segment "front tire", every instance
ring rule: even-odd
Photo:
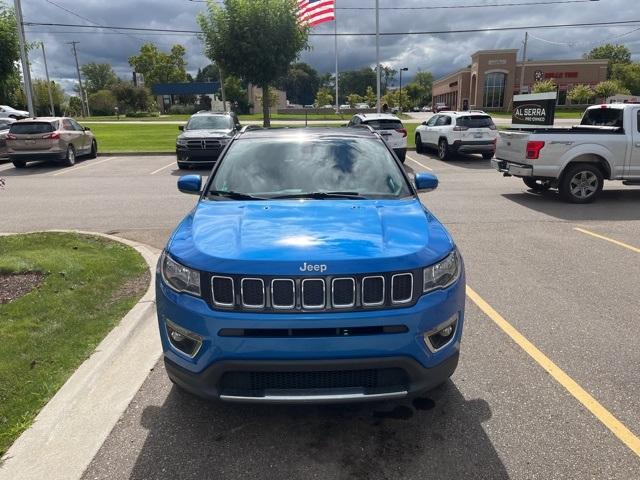
[[[92,142],[90,153],[88,158],[93,159],[97,158],[98,153],[97,148],[97,143],[94,139]]]
[[[446,139],[445,140],[444,138],[439,140],[438,147],[438,158],[443,161],[445,161],[449,159],[451,155],[451,153],[449,145]]]
[[[597,165],[581,163],[569,167],[565,172],[559,185],[559,193],[565,201],[578,204],[585,204],[594,201],[600,194],[603,188],[604,177]]]
[[[404,164],[406,159],[406,152],[400,152],[396,154],[401,163]]]
[[[185,170],[189,168],[188,164],[187,164],[183,162],[179,162],[178,160],[177,165],[180,170]]]
[[[63,164],[68,167],[75,165],[76,157],[75,148],[71,145],[69,145],[67,149],[66,155]]]
[[[15,168],[21,168],[19,169],[26,168],[27,163],[25,162],[27,161],[22,160],[14,159],[16,160],[12,160],[12,162]]]
[[[538,192],[542,192],[548,190],[551,186],[549,181],[540,180],[533,177],[523,177],[523,181],[527,187],[534,191]]]
[[[419,155],[420,154],[424,153],[424,147],[422,143],[420,134],[416,134],[415,139],[416,151]]]
[[[482,153],[482,158],[485,160],[490,160],[494,157],[494,153]]]

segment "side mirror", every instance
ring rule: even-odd
[[[178,125],[178,130],[183,131],[184,131],[184,127],[185,129],[184,125],[180,125],[179,127]]]
[[[88,127],[83,127],[84,131],[89,131],[92,130]]]
[[[177,184],[179,191],[183,193],[197,195],[201,193],[202,183],[202,177],[199,175],[184,175],[179,178]]]
[[[423,122],[422,123],[423,126],[427,126],[427,121],[425,121]]]
[[[438,185],[438,180],[436,176],[432,174],[423,172],[421,173],[416,173],[415,178],[415,186],[418,192],[427,192],[432,191],[436,189]]]
[[[235,126],[236,130],[240,131],[242,128],[241,124],[236,124]]]

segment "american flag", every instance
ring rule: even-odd
[[[335,0],[298,0],[298,18],[301,23],[314,27],[319,24],[335,20]]]

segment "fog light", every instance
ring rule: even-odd
[[[431,352],[436,352],[443,348],[447,345],[454,339],[458,321],[458,314],[456,313],[446,321],[429,331],[424,333],[423,337],[426,345]]]
[[[191,358],[196,356],[202,345],[202,337],[192,332],[177,325],[169,320],[165,320],[166,328],[170,344],[177,350]]]

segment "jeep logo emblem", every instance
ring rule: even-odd
[[[323,264],[309,264],[305,262],[300,268],[299,268],[301,272],[317,272],[324,273],[327,269],[327,265]]]

